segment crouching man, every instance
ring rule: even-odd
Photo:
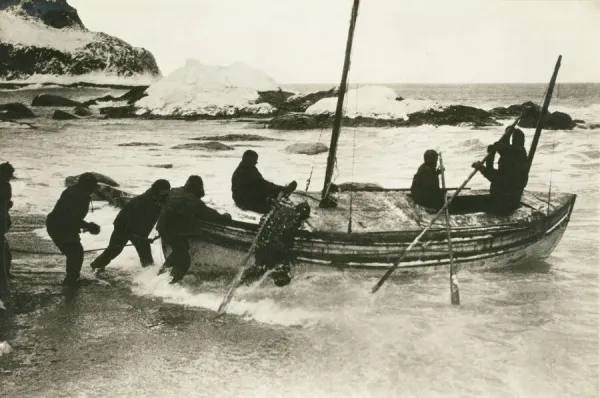
[[[255,251],[255,264],[247,269],[243,274],[240,284],[250,284],[260,279],[266,272],[271,271],[269,275],[276,285],[280,287],[288,285],[291,281],[291,267],[295,262],[297,255],[294,250],[294,244],[295,236],[305,220],[310,217],[310,206],[306,203],[300,203],[294,207],[288,204],[281,204],[274,212],[270,218],[266,221],[266,215],[261,218],[260,225],[266,224],[258,239]]]

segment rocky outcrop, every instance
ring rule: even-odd
[[[116,181],[109,177],[100,173],[95,172],[91,172],[95,176],[99,183],[100,183],[114,187],[118,187],[119,185]],[[78,179],[79,179],[80,175],[76,175],[78,176],[70,176],[65,179],[65,186],[71,186],[77,183]]]
[[[130,105],[134,103],[147,95],[145,91],[149,86],[139,86],[131,89],[123,95],[116,97],[109,95],[85,101],[83,104],[85,106],[96,105],[102,102],[118,102],[125,101]]]
[[[417,112],[409,114],[405,126],[418,126],[428,124],[436,126],[445,125],[457,126],[464,124],[469,124],[475,127],[494,126],[501,125],[491,115],[490,113],[482,109],[461,105],[451,105],[440,110],[432,109],[425,111]]]
[[[26,1],[18,0],[0,0],[0,10],[10,10],[16,15],[25,17],[29,16],[41,20],[44,24],[54,28],[77,27],[84,28],[83,24],[78,14],[76,9],[67,4],[66,0],[56,0],[52,1],[42,0],[30,0]]]
[[[77,75],[98,72],[128,76],[143,74],[159,76],[160,72],[153,55],[145,49],[133,47],[124,41],[104,33],[91,32],[86,29],[74,8],[67,4],[66,0],[0,0],[0,25],[6,25],[7,35],[0,29],[0,77],[7,80],[16,79],[24,79],[34,74],[67,75]],[[41,39],[35,42],[31,38],[33,34]],[[69,41],[66,37],[74,39]]]
[[[307,94],[296,94],[280,90],[263,91],[259,91],[259,98],[254,102],[259,103],[267,103],[277,109],[279,114],[291,112],[304,112],[312,105],[324,98],[335,97],[339,94],[337,88],[333,88],[329,90],[315,92]]]
[[[151,165],[148,167],[161,168],[166,169],[170,169],[173,168],[173,164],[159,164],[155,165]]]
[[[326,145],[316,142],[318,143],[295,143],[285,148],[286,153],[301,154],[310,155],[314,155],[326,152],[330,149]]]
[[[34,118],[35,114],[26,106],[22,104],[18,103],[9,103],[5,104],[0,104],[0,120],[9,120],[29,118]]]
[[[343,118],[343,125],[349,127],[407,127],[418,126],[428,124],[437,126],[442,125],[450,125],[455,126],[467,124],[477,127],[488,126],[495,126],[500,125],[487,111],[472,107],[460,105],[452,105],[440,110],[434,109],[412,113],[408,115],[408,119],[382,119],[369,117]],[[283,130],[298,130],[331,128],[333,123],[333,116],[328,114],[312,115],[301,113],[290,113],[272,119],[268,125],[269,128]]]
[[[200,143],[193,143],[177,145],[172,147],[171,149],[182,149],[195,150],[218,151],[225,151],[234,150],[234,148],[216,141],[210,141],[212,142]]]
[[[80,102],[66,98],[61,96],[48,94],[40,94],[33,99],[31,106],[45,107],[48,106],[64,107],[79,106],[83,105]]]
[[[55,110],[55,111],[52,116],[52,119],[57,120],[68,120],[77,119],[77,116],[75,116],[67,112],[66,112],[59,110]]]
[[[536,128],[541,112],[540,106],[530,101],[520,104],[512,105],[506,108],[502,107],[493,108],[490,112],[493,116],[504,118],[513,117],[515,118],[520,116],[521,118],[518,124],[519,127],[528,128]],[[542,128],[550,130],[569,130],[574,128],[578,124],[568,114],[556,111],[551,113],[549,112],[542,118]]]

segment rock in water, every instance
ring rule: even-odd
[[[455,126],[467,123],[477,127],[484,126],[496,126],[501,124],[492,118],[489,112],[478,108],[461,105],[453,105],[440,109],[432,109],[409,114],[407,126],[419,126],[425,124],[438,125],[448,125]]]
[[[93,172],[90,173],[94,174],[97,179],[99,183],[101,183],[114,187],[118,187],[119,185],[116,181],[109,177],[105,175],[99,173]],[[80,175],[76,175],[78,176],[70,176],[65,179],[65,186],[71,186],[77,183],[78,179],[79,179]]]
[[[285,151],[289,153],[301,154],[310,155],[314,155],[326,152],[330,149],[326,145],[317,142],[318,143],[295,143],[285,148]]]
[[[1,0],[0,5],[0,49],[0,79],[24,79],[35,74],[68,75],[78,75],[95,72],[111,73],[126,76],[140,74],[160,76],[160,72],[152,54],[145,49],[133,47],[124,41],[106,34],[87,31],[75,9],[64,0]]]
[[[279,116],[272,119],[269,123],[268,127],[272,129],[285,130],[302,130],[324,128],[330,127],[333,118],[328,115],[311,115],[300,113],[292,113],[280,116]]]
[[[14,119],[31,118],[35,117],[34,113],[26,106],[20,103],[8,103],[6,104],[0,104],[0,119]]]
[[[83,117],[91,116],[92,114],[92,112],[87,108],[83,106],[79,106],[74,109],[74,111],[75,115]]]
[[[135,116],[135,108],[132,106],[121,106],[119,107],[109,107],[101,108],[100,111],[101,114],[105,115],[105,118],[127,118]]]
[[[79,102],[63,97],[55,95],[45,94],[40,94],[33,99],[31,106],[38,106],[42,107],[47,106],[68,107],[75,106],[79,106],[83,105]]]
[[[184,149],[195,150],[195,149],[211,151],[225,151],[234,150],[234,148],[216,141],[212,141],[205,143],[195,143],[183,144],[172,147],[172,149]]]
[[[250,134],[226,134],[228,135],[211,136],[192,138],[190,140],[199,141],[227,141],[231,142],[242,141],[280,141],[279,139],[268,137]]]
[[[75,116],[67,112],[66,112],[59,110],[55,110],[55,111],[52,116],[52,119],[57,120],[68,120],[77,119],[77,116]]]

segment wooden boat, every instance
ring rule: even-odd
[[[329,197],[342,118],[343,104],[346,88],[353,34],[360,0],[354,0],[346,50],[346,54],[332,134],[324,185],[321,193],[293,193],[289,199],[292,203],[309,200],[312,209],[310,218],[297,237],[295,248],[298,253],[298,270],[316,266],[339,270],[376,270],[387,269],[398,262],[398,269],[431,269],[450,266],[447,225],[443,218],[436,220],[414,249],[406,253],[421,233],[436,217],[413,202],[407,190],[395,189],[353,189],[339,194],[337,208],[319,208],[318,202]],[[522,206],[510,216],[499,217],[483,213],[455,214],[448,216],[455,264],[461,267],[499,267],[530,262],[548,257],[559,242],[568,224],[577,195],[563,193],[526,192],[522,199]],[[258,224],[237,220],[228,224],[200,223],[190,241],[193,263],[190,272],[208,272],[234,270],[244,258],[258,232]],[[541,115],[546,114],[560,64],[560,56],[547,92]],[[528,157],[531,165],[541,130],[539,122]],[[461,196],[486,195],[487,191],[462,191]]]
[[[394,263],[433,217],[427,210],[414,204],[406,192],[389,190],[382,192],[361,191],[345,192],[340,195],[338,207],[334,209],[312,208],[311,217],[296,239],[298,257],[297,271],[316,267],[340,270],[377,270],[379,275]],[[455,265],[463,267],[492,268],[523,264],[548,257],[559,242],[567,226],[575,203],[576,195],[554,193],[549,203],[545,192],[525,192],[522,201],[523,205],[512,216],[500,217],[479,213],[450,215]],[[198,234],[191,239],[192,272],[235,271],[256,235],[258,224],[234,220],[230,225],[203,223],[198,226]],[[449,266],[449,261],[445,220],[439,219],[421,240],[422,243],[412,250],[400,264],[398,269],[432,269]],[[350,194],[353,194],[353,232],[347,233]],[[295,203],[306,200],[306,195],[292,194],[290,200]],[[483,195],[486,191],[466,191],[464,195]],[[310,194],[317,200],[317,194]]]

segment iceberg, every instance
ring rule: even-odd
[[[441,105],[435,102],[428,100],[396,100],[397,96],[396,92],[392,88],[381,86],[364,86],[357,89],[352,89],[347,92],[344,106],[344,116],[350,118],[362,117],[380,119],[408,119],[408,114],[431,109],[442,109]],[[305,113],[313,115],[330,114],[335,114],[337,102],[337,98],[332,97],[330,98],[323,98],[308,108]]]
[[[259,91],[280,90],[279,85],[271,78],[261,71],[242,63],[236,63],[229,66],[216,66],[202,64],[196,60],[188,59],[185,66],[175,71],[165,78],[153,84],[146,90],[147,96],[136,102],[137,114],[148,114],[158,116],[240,116],[247,114],[271,115],[278,110],[274,106],[264,103],[256,104],[259,97]]]

